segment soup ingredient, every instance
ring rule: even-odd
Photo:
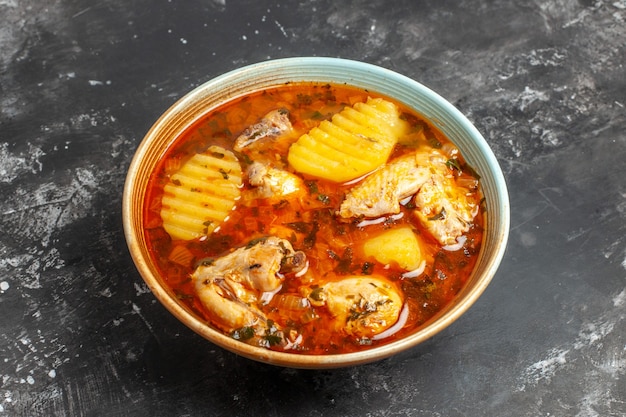
[[[456,245],[458,238],[468,231],[478,211],[480,201],[476,192],[455,184],[452,179],[438,173],[433,175],[421,188],[415,197],[414,203],[416,207],[414,213],[424,227],[443,245],[453,245],[459,248],[463,245]]]
[[[338,281],[329,282],[322,286],[314,289],[309,293],[308,297],[312,304],[318,306],[325,305],[330,313],[334,318],[335,331],[342,332],[361,338],[370,338],[384,331],[396,323],[403,305],[403,298],[400,291],[392,282],[381,276],[349,276]]]
[[[413,271],[420,267],[423,259],[418,238],[410,226],[403,226],[384,231],[384,232],[366,241],[363,246],[364,254],[368,257],[372,257],[382,264],[387,265],[395,263],[407,271]]]
[[[240,187],[242,183],[242,173],[240,164],[234,154],[230,151],[218,146],[211,146],[204,153],[196,154],[184,163],[178,170],[169,176],[169,180],[165,186],[161,202],[162,207],[160,213],[165,231],[174,239],[190,240],[211,234],[224,220],[233,208],[236,201],[240,196]]]
[[[358,217],[377,217],[382,215],[399,213],[401,203],[407,198],[413,196],[414,214],[436,240],[443,245],[455,245],[458,238],[468,231],[477,213],[480,197],[476,187],[470,188],[476,185],[475,179],[468,180],[468,176],[457,178],[457,173],[462,171],[461,162],[457,159],[450,159],[437,149],[423,148],[392,161],[366,178],[359,184],[349,190],[337,213],[343,218]]]
[[[356,103],[351,107],[346,107],[332,117],[332,121],[325,120],[302,136],[289,148],[288,161],[297,172],[336,182],[349,181],[367,174],[385,163],[398,140],[406,129],[406,123],[401,119],[399,110],[395,104],[380,98],[369,98],[366,103]]]
[[[193,273],[191,277],[201,302],[207,310],[214,314],[218,326],[229,333],[244,328],[249,328],[248,332],[253,331],[250,335],[264,335],[268,328],[277,328],[273,325],[268,325],[268,321],[261,309],[261,302],[264,293],[272,293],[279,290],[287,274],[300,272],[306,265],[306,256],[303,252],[295,251],[289,241],[272,236],[249,242],[247,246],[241,247],[226,255],[213,260],[204,261]]]
[[[418,164],[431,167],[432,175],[422,186],[414,199],[415,208],[414,213],[421,223],[439,243],[445,246],[457,244],[457,239],[468,231],[479,209],[480,199],[475,178],[462,173],[463,167],[460,161],[455,158],[450,159],[442,153],[434,150],[427,153],[421,153],[417,154]]]
[[[247,171],[248,180],[249,184],[255,187],[253,191],[255,198],[266,198],[272,200],[279,200],[289,195],[296,193],[305,189],[304,181],[296,175],[287,171],[278,168],[272,167],[265,163],[255,162],[248,167]]]
[[[257,123],[244,130],[240,136],[235,141],[233,149],[240,152],[247,147],[263,139],[279,137],[290,133],[294,130],[289,118],[289,111],[281,107],[281,109],[273,110],[268,113]]]
[[[428,165],[423,166],[417,164],[416,153],[412,153],[392,161],[379,170],[367,177],[359,184],[350,189],[340,207],[339,215],[344,218],[363,216],[368,217],[376,217],[386,214],[396,214],[400,212],[400,201],[415,194],[428,179],[431,174]]]

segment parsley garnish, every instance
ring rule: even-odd
[[[253,327],[248,326],[238,329],[234,330],[231,334],[231,338],[238,340],[247,340],[255,336],[255,332],[253,328]]]
[[[448,159],[446,162],[446,166],[450,169],[455,169],[460,172],[462,171],[462,168],[460,162],[457,160],[459,159]]]
[[[427,217],[429,221],[442,220],[446,218],[446,213],[445,208],[442,208],[440,212],[431,217]]]

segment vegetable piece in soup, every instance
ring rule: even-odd
[[[216,329],[241,342],[269,349],[305,354],[329,354],[353,352],[392,342],[414,331],[447,306],[466,283],[476,263],[483,237],[483,218],[479,178],[454,145],[427,121],[392,99],[342,85],[295,83],[273,88],[231,101],[212,111],[181,135],[163,158],[151,180],[145,212],[145,237],[163,278],[184,305]]]

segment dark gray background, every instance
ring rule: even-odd
[[[0,416],[197,416],[623,416],[626,409],[626,0],[466,1],[387,1],[147,0],[0,0]],[[151,295],[130,261],[121,226],[121,195],[127,167],[140,140],[157,117],[187,91],[228,70],[272,58],[307,55],[334,56],[371,62],[414,78],[447,98],[472,120],[493,148],[508,181],[512,208],[510,243],[498,274],[480,300],[456,323],[426,343],[387,360],[355,368],[321,371],[283,369],[240,358],[205,341],[177,322]]]

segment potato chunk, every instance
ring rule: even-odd
[[[422,262],[422,256],[419,242],[417,236],[409,226],[403,226],[386,231],[379,235],[369,239],[364,244],[363,249],[366,256],[372,257],[381,263],[386,265],[395,262],[402,268],[408,271],[416,270]]]

